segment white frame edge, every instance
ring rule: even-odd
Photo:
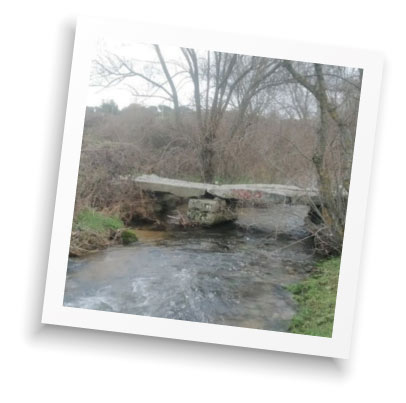
[[[363,236],[377,115],[383,62],[383,56],[373,51],[349,49],[233,34],[133,22],[108,20],[88,17],[80,17],[77,24],[61,159],[44,302],[42,323],[162,337],[237,346],[342,358],[348,358],[355,305],[358,275],[361,257]],[[349,200],[337,298],[333,334],[332,338],[328,338],[219,325],[65,307],[63,301],[71,228],[79,165],[91,59],[94,52],[95,39],[101,35],[130,39],[139,42],[190,47],[326,64],[359,67],[364,69]]]

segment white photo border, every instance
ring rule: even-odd
[[[355,307],[357,283],[360,263],[368,193],[383,63],[383,56],[376,52],[356,49],[349,49],[253,36],[198,30],[188,28],[86,17],[79,17],[77,24],[67,107],[49,260],[42,319],[42,323],[203,342],[341,358],[349,358],[351,334]],[[63,303],[70,238],[80,158],[91,62],[95,50],[96,38],[103,36],[142,43],[178,46],[275,58],[363,68],[363,76],[345,232],[340,271],[333,333],[332,338],[321,337],[177,320],[67,307]]]

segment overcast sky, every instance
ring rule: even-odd
[[[105,100],[113,99],[118,105],[120,109],[134,103],[149,105],[170,104],[159,98],[147,98],[140,96],[135,96],[128,87],[128,83],[138,90],[140,94],[151,93],[151,87],[145,83],[143,79],[127,79],[126,81],[116,86],[107,88],[95,87],[91,85],[91,80],[89,80],[87,103],[88,106],[99,106]],[[152,45],[135,43],[120,42],[103,37],[99,39],[96,48],[94,57],[96,58],[107,53],[113,53],[134,61],[135,68],[139,71],[149,74],[151,73],[151,69],[160,71],[158,59]],[[184,60],[179,47],[162,46],[161,51],[168,64],[168,67],[173,74],[180,69],[170,62],[172,62],[184,64]],[[193,95],[193,87],[185,81],[182,86],[180,78],[177,86],[179,93],[179,97],[182,104],[188,104]],[[159,74],[154,78],[159,79]],[[164,82],[162,77],[160,82]]]

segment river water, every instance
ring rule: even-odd
[[[270,209],[241,209],[237,223],[206,229],[171,230],[166,232],[138,230],[139,242],[127,247],[118,246],[81,258],[69,259],[65,289],[64,306],[200,322],[281,331],[286,331],[297,307],[291,295],[283,286],[302,280],[315,264],[310,242],[298,240],[306,236],[303,219],[308,210],[303,206],[280,206]]]

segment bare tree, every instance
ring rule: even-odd
[[[295,80],[312,94],[317,101],[319,112],[319,125],[316,138],[316,145],[314,149],[312,159],[318,176],[319,188],[322,198],[322,207],[321,216],[330,233],[328,237],[331,241],[329,247],[341,249],[344,232],[349,178],[351,170],[353,141],[355,137],[355,126],[350,124],[345,114],[341,110],[348,97],[342,96],[343,88],[337,88],[338,83],[351,84],[359,100],[362,75],[358,76],[358,81],[351,80],[345,77],[345,69],[331,66],[323,66],[319,64],[313,64],[312,72],[303,73],[289,61],[284,61],[283,65]],[[338,141],[341,149],[348,155],[342,166],[335,164],[333,169],[329,168],[327,161],[328,152],[332,150],[332,145]],[[329,136],[330,122],[333,122],[338,130],[338,135]],[[327,77],[331,82],[332,77],[339,80],[334,82],[335,86],[332,90],[327,84]],[[347,147],[350,140],[352,147]],[[349,109],[354,110],[354,105]],[[347,148],[351,148],[349,154]],[[336,147],[335,152],[340,148]],[[357,115],[357,106],[355,110]]]
[[[214,159],[215,153],[215,140],[225,114],[233,105],[238,104],[238,112],[230,133],[231,137],[243,126],[247,113],[252,106],[253,99],[271,84],[273,76],[282,63],[278,60],[218,52],[208,52],[199,56],[195,49],[181,48],[184,64],[176,66],[171,73],[167,62],[158,45],[154,45],[160,68],[157,75],[145,73],[135,67],[135,63],[118,55],[108,55],[95,61],[98,85],[109,86],[116,85],[130,78],[138,78],[143,80],[151,86],[151,93],[137,95],[159,97],[171,102],[174,109],[176,127],[180,131],[184,130],[182,120],[178,86],[182,85],[182,80],[187,80],[193,85],[193,105],[196,113],[197,127],[199,134],[199,150],[202,175],[202,179],[207,182],[213,182],[215,175]],[[182,78],[175,82],[175,77]]]

